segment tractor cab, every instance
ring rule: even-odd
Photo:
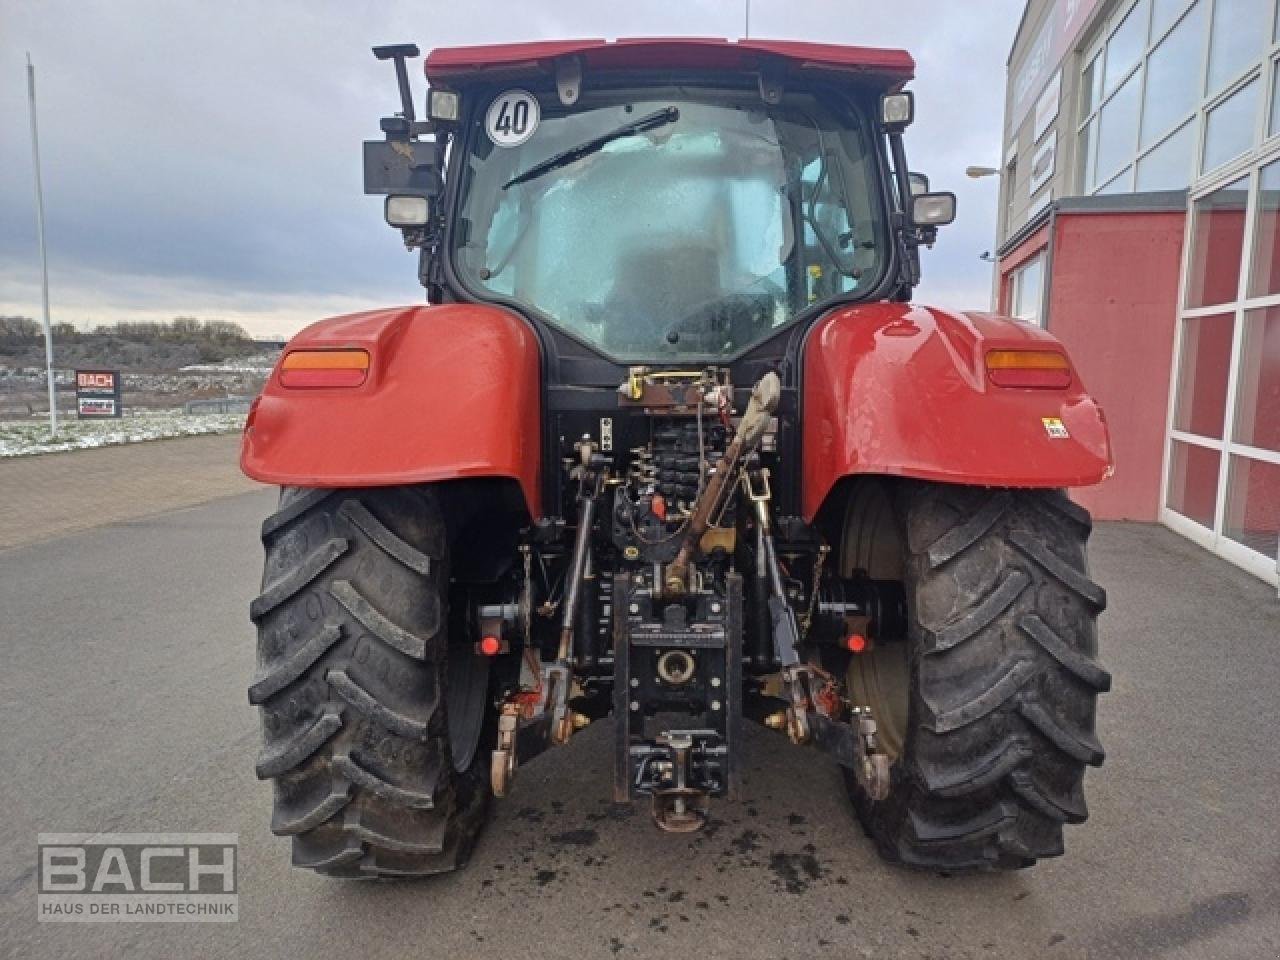
[[[434,299],[461,298],[510,305],[604,356],[620,362],[716,362],[740,354],[794,323],[835,303],[906,297],[919,275],[916,248],[955,215],[951,194],[915,194],[906,169],[900,134],[912,118],[913,98],[899,88],[912,76],[913,61],[903,52],[759,41],[587,41],[434,51],[426,60],[428,120],[416,123],[411,99],[403,100],[401,116],[385,119],[386,142],[366,144],[366,191],[387,194],[387,218],[424,257],[422,274]],[[410,48],[379,48],[402,71]]]

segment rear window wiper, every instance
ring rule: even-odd
[[[679,118],[679,110],[673,105],[618,127],[611,131],[554,155],[511,178],[502,186],[503,191],[514,185],[526,182],[597,152],[611,142],[676,122]]]

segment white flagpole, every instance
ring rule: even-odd
[[[48,274],[40,161],[39,157],[34,68],[28,52],[27,57],[27,74],[30,111],[35,196],[37,215],[37,229],[42,271],[42,298],[50,424],[51,433],[57,434],[57,417],[53,361],[53,353],[48,286]]]

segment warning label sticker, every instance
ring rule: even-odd
[[[1070,436],[1068,431],[1060,418],[1054,417],[1042,417],[1042,423],[1049,438],[1054,439],[1066,439]]]

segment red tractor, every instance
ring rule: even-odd
[[[265,743],[256,772],[274,783],[273,832],[292,837],[293,863],[337,876],[423,875],[461,867],[485,821],[491,798],[515,791],[518,768],[592,723],[612,720],[614,800],[646,799],[664,831],[698,830],[714,797],[741,797],[745,719],[826,753],[845,770],[849,797],[883,857],[906,865],[947,870],[1020,867],[1063,852],[1063,824],[1084,821],[1083,771],[1104,759],[1095,731],[1095,698],[1111,681],[1096,661],[1096,620],[1106,596],[1086,573],[1090,517],[1062,489],[1099,482],[1111,471],[1106,423],[1059,342],[1034,325],[910,304],[922,248],[954,217],[955,199],[908,170],[902,133],[913,119],[912,60],[904,51],[754,40],[568,41],[436,50],[426,58],[426,119],[416,114],[406,64],[415,46],[376,48],[397,70],[402,112],[380,121],[385,139],[364,144],[366,192],[385,195],[386,219],[417,252],[427,303],[318,321],[291,340],[245,425],[243,470],[282,488],[279,510],[264,522],[265,574],[250,614],[259,631],[258,668],[248,699],[260,708]]]

